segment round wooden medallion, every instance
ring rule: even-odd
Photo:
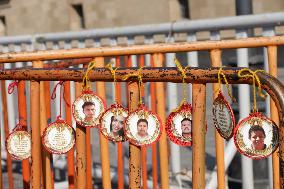
[[[181,146],[191,146],[192,142],[192,107],[189,103],[185,102],[178,110],[171,112],[166,121],[166,128],[167,135],[172,142]]]
[[[58,121],[52,123],[47,127],[45,129],[42,136],[42,142],[47,151],[51,153],[58,154],[62,154],[66,153],[70,150],[72,149],[75,144],[75,132],[73,128],[64,121],[62,120],[56,120]]]
[[[278,146],[279,138],[278,128],[274,122],[262,114],[258,112],[252,113],[247,117],[240,121],[236,128],[234,132],[234,141],[237,148],[239,152],[253,159],[260,159],[265,158],[270,155],[275,151]]]
[[[81,95],[73,102],[72,109],[72,113],[74,118],[76,122],[82,126],[87,127],[98,127],[100,123],[100,118],[106,108],[105,102],[101,98],[91,91],[83,91]]]
[[[31,155],[31,138],[30,134],[26,131],[22,130],[14,130],[7,138],[6,143],[6,147],[9,154],[15,159],[19,160],[23,160],[29,158]]]
[[[128,110],[124,108],[119,104],[116,103],[116,104],[111,105],[111,107],[105,111],[101,117],[101,133],[108,139],[115,142],[124,142],[126,139],[124,132],[124,128],[125,122],[126,117],[128,117]]]
[[[139,146],[147,146],[152,144],[158,140],[159,140],[160,136],[161,136],[162,128],[161,122],[157,115],[148,110],[147,109],[144,105],[141,105],[138,109],[129,114],[130,115],[126,118],[125,125],[125,134],[129,141],[133,144]]]

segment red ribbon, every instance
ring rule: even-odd
[[[10,83],[8,87],[8,94],[12,94],[14,90],[15,87],[18,87],[19,81],[15,81],[11,83]]]
[[[62,89],[64,86],[64,81],[61,81],[57,83],[54,88],[52,93],[51,98],[53,101],[56,97],[56,90],[57,86],[61,85],[60,86],[60,115],[56,117],[58,118],[56,119],[60,119],[61,118],[62,102],[61,103],[62,95],[63,95],[64,102],[66,103],[69,108],[70,106],[70,105],[66,99],[65,95],[64,94],[64,89],[62,94]]]

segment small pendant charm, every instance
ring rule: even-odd
[[[124,134],[124,130],[125,120],[127,116],[128,118],[128,110],[124,108],[119,104],[115,103],[116,104],[111,105],[111,108],[107,109],[103,114],[101,117],[101,125],[100,130],[101,128],[101,133],[108,139],[115,142],[123,142],[127,139],[126,138]]]
[[[63,154],[68,152],[68,151],[72,149],[75,144],[75,132],[73,128],[63,120],[59,119],[56,120],[56,121],[48,125],[45,129],[42,136],[42,141],[43,145],[46,149],[48,152],[56,154]]]
[[[235,118],[231,107],[228,102],[223,95],[221,91],[220,91],[217,98],[214,100],[213,105],[213,119],[214,125],[221,136],[226,139],[230,139],[233,135],[233,133],[235,125]]]
[[[86,127],[98,127],[100,123],[99,122],[101,116],[105,110],[106,108],[105,102],[101,98],[91,91],[87,90],[88,91],[83,91],[81,95],[73,102],[72,109],[72,113],[75,120],[79,125]]]
[[[131,113],[129,115],[126,119],[125,126],[125,132],[126,136],[130,142],[131,143],[138,146],[147,146],[152,144],[157,141],[160,137],[161,136],[162,128],[161,122],[157,115],[148,110],[147,109],[144,105],[140,105],[138,109]]]
[[[15,159],[19,160],[23,160],[29,158],[31,155],[31,138],[30,134],[26,131],[22,129],[16,129],[11,133],[8,135],[6,142],[6,147],[9,154]]]
[[[253,159],[259,159],[266,158],[274,152],[278,146],[279,139],[278,128],[274,122],[259,112],[255,112],[250,114],[249,116],[240,121],[236,128],[234,132],[234,141],[236,146],[240,153]]]
[[[186,102],[182,104],[182,105],[177,111],[171,112],[167,119],[166,124],[166,129],[167,135],[172,142],[181,146],[191,146],[192,144],[192,106],[188,103]]]

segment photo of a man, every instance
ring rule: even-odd
[[[85,116],[84,119],[84,123],[88,125],[90,125],[95,123],[95,103],[86,101],[82,106],[82,109]]]
[[[137,122],[137,132],[135,136],[137,140],[147,140],[151,137],[150,136],[148,133],[148,123],[147,119],[139,119]]]
[[[84,93],[77,97],[76,100],[73,102],[72,107],[72,114],[77,124],[78,124],[84,127],[98,127],[100,122],[100,118],[106,108],[105,102],[98,96],[92,93]]]
[[[181,125],[182,137],[184,137],[186,139],[191,139],[192,133],[191,135],[192,121],[188,118],[184,118],[183,120],[182,118]]]
[[[259,113],[255,113],[256,115],[251,114],[249,117],[247,117],[240,121],[235,129],[234,140],[236,146],[240,153],[253,159],[260,159],[265,158],[272,154],[277,148],[279,143],[279,138],[278,129],[277,125],[273,121]]]
[[[129,114],[125,121],[124,129],[125,133],[125,137],[129,140],[129,142],[137,146],[147,146],[152,144],[158,140],[160,138],[162,130],[161,125],[160,119],[154,114],[151,112],[143,108],[143,109],[135,111],[135,112]]]

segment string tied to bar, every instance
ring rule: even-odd
[[[116,77],[116,69],[117,71],[118,67],[117,68],[113,68],[112,66],[112,62],[111,62],[106,65],[107,70],[108,68],[111,73],[114,79],[114,86],[116,86],[116,80],[117,82]],[[114,90],[115,102],[119,102],[118,101],[116,94],[116,90]]]
[[[126,74],[128,75],[124,76],[122,80],[124,81],[130,78],[135,77],[138,79],[139,96],[139,105],[143,104],[142,97],[142,90],[143,84],[142,75],[142,71],[144,67],[143,66],[141,67],[137,70],[137,72],[130,74]]]
[[[226,76],[223,71],[223,67],[225,66],[223,66],[219,68],[218,75],[218,88],[216,92],[220,92],[221,90],[222,81],[221,80],[223,79],[225,83],[228,93],[229,97],[231,98],[233,102],[237,103],[236,99],[234,98],[231,92],[228,81],[227,80]]]
[[[83,90],[90,90],[91,88],[90,81],[88,75],[91,70],[95,67],[95,59],[93,59],[88,65],[88,66],[83,78]]]
[[[179,110],[182,105],[186,102],[187,98],[186,84],[185,79],[187,78],[186,74],[186,70],[190,68],[189,66],[186,66],[184,69],[181,64],[177,58],[175,58],[174,61],[179,71],[179,73],[180,71],[182,76],[183,90],[183,98],[179,105],[176,109],[176,111]]]
[[[18,87],[19,81],[15,80],[17,81],[11,82],[8,86],[8,94],[12,94],[14,91],[15,87]]]
[[[56,99],[56,90],[59,85],[60,87],[60,109],[59,113],[60,112],[58,116],[57,115],[57,119],[60,119],[62,115],[62,98],[63,98],[67,106],[70,107],[70,105],[66,99],[65,95],[64,94],[64,90],[62,90],[64,86],[64,81],[59,81],[54,87],[51,95],[51,99],[54,100]]]
[[[251,77],[253,81],[253,97],[254,103],[253,108],[253,112],[258,112],[257,106],[256,103],[256,86],[255,86],[257,82],[258,88],[258,93],[260,97],[264,99],[266,96],[262,91],[261,87],[261,83],[259,77],[257,75],[258,72],[266,72],[263,70],[258,70],[252,71],[252,70],[248,68],[245,68],[238,71],[238,77]]]

